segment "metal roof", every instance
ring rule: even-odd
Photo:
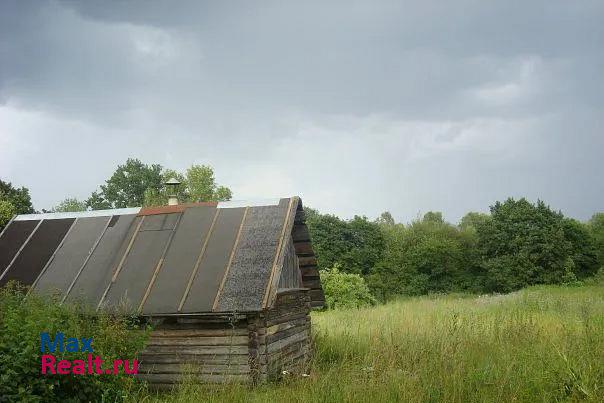
[[[18,280],[37,292],[57,292],[63,301],[84,301],[100,309],[125,309],[147,315],[161,315],[260,311],[271,306],[275,297],[281,273],[287,240],[292,237],[304,286],[310,289],[313,306],[323,306],[324,298],[306,225],[301,201],[297,196],[292,198],[214,203],[198,203],[146,208],[136,208],[64,213],[33,214],[17,216],[0,235],[0,287],[10,280]]]

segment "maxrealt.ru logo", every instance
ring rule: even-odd
[[[138,370],[138,362],[136,359],[132,360],[123,360],[119,359],[114,360],[109,368],[103,369],[103,365],[104,361],[98,356],[93,356],[93,342],[92,338],[78,338],[70,337],[66,338],[63,333],[59,332],[55,334],[53,338],[46,332],[40,334],[40,349],[43,354],[41,358],[41,370],[42,374],[58,374],[62,375],[73,374],[77,375],[106,374],[117,375],[122,369],[125,374],[137,374]],[[85,360],[80,359],[68,360],[63,359],[58,360],[54,353],[75,352],[88,353]]]

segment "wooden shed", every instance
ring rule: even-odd
[[[257,202],[233,202],[183,204],[172,206],[82,212],[21,215],[14,218],[0,235],[0,286],[16,279],[38,293],[58,292],[62,302],[84,301],[99,310],[125,310],[146,317],[154,326],[148,345],[140,358],[140,376],[159,387],[174,384],[185,373],[201,381],[222,382],[232,380],[251,382],[261,381],[285,371],[304,372],[310,355],[310,309],[323,307],[324,297],[300,198],[293,197]]]

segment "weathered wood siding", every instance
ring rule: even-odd
[[[292,237],[290,236],[285,246],[285,253],[281,275],[278,286],[279,289],[286,288],[298,288],[302,287],[302,278]]]
[[[169,322],[165,321],[157,325],[151,335],[146,348],[140,357],[139,376],[149,382],[153,387],[160,388],[170,387],[186,378],[201,382],[213,382],[250,381],[250,367],[248,322],[246,318],[230,321],[210,318],[194,319],[178,318]]]
[[[268,311],[259,319],[261,328],[259,339],[258,364],[255,369],[258,381],[281,376],[282,371],[299,374],[307,372],[311,354],[310,345],[310,313],[311,305],[309,289],[291,289],[289,290],[282,290],[278,293],[276,302],[274,307]]]
[[[153,388],[169,388],[185,379],[189,379],[195,382],[261,382],[271,378],[280,377],[283,371],[298,374],[307,372],[311,354],[310,343],[310,317],[311,303],[309,290],[305,288],[280,290],[273,308],[259,313],[241,315],[235,319],[226,317],[212,317],[189,319],[183,317],[166,319],[156,324],[146,348],[139,358],[139,376],[149,382]]]

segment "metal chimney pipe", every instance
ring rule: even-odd
[[[181,183],[181,182],[174,178],[170,178],[165,184],[168,190],[168,205],[178,205],[179,203],[177,193],[177,188]]]

